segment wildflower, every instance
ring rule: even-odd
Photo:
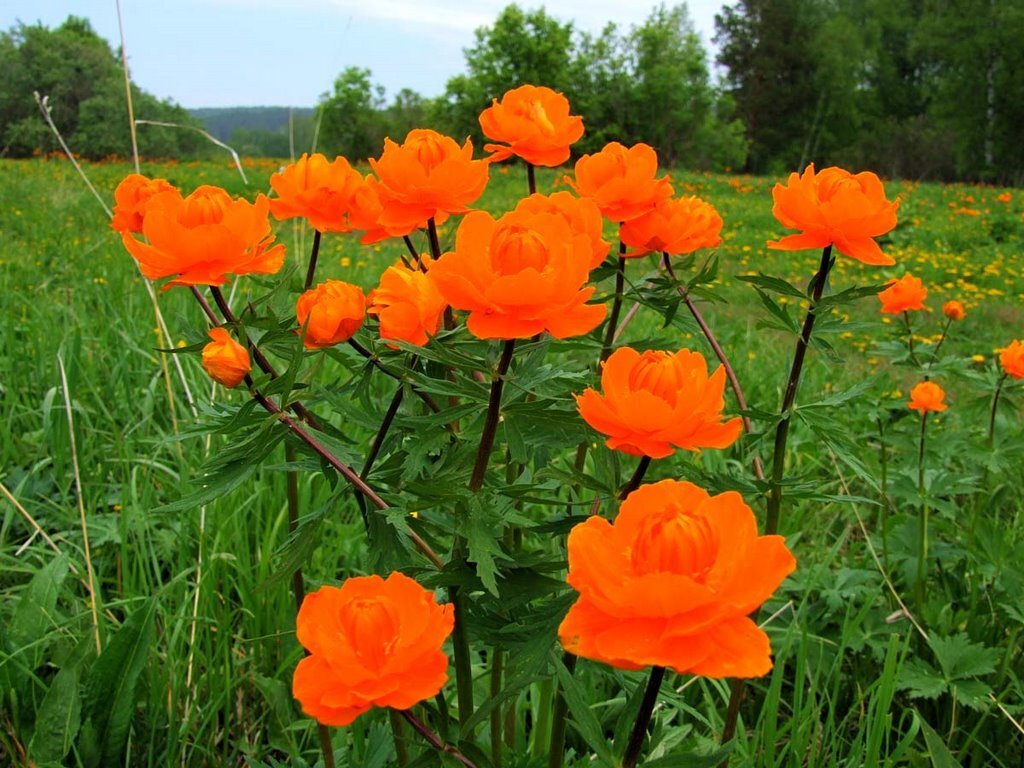
[[[963,320],[966,314],[964,306],[960,301],[952,300],[945,303],[942,308],[943,313],[949,320],[956,321]]]
[[[176,191],[176,188],[164,179],[150,179],[140,174],[129,174],[120,182],[115,190],[115,202],[111,224],[111,228],[120,232],[141,233],[145,208],[151,198],[156,194],[163,192]]]
[[[427,343],[428,337],[436,334],[441,324],[444,311],[447,305],[428,273],[396,265],[385,270],[381,277],[379,287],[370,293],[368,311],[379,318],[381,339],[400,340],[410,344],[421,346]]]
[[[597,515],[574,527],[568,537],[569,583],[580,595],[559,627],[559,639],[568,652],[632,671],[652,664],[707,677],[754,677],[766,674],[772,666],[768,636],[748,617],[796,567],[781,535],[758,536],[755,515],[736,492],[713,496],[689,482],[666,480],[638,488],[625,499],[613,524]]]
[[[652,147],[641,143],[628,148],[617,142],[610,142],[600,152],[580,157],[575,166],[575,178],[566,180],[580,196],[592,198],[598,206],[604,216],[613,221],[621,223],[635,219],[653,209],[658,201],[668,198],[674,193],[668,178],[656,178],[658,167],[657,155]]]
[[[558,339],[588,333],[605,319],[605,306],[585,304],[595,291],[593,287],[584,288],[593,260],[593,245],[589,235],[573,231],[566,219],[559,215],[513,211],[496,220],[485,212],[477,211],[465,216],[457,231],[455,250],[444,254],[430,271],[443,297],[453,308],[470,312],[467,322],[468,331],[479,338],[524,339],[546,330]]]
[[[311,349],[325,348],[348,340],[361,326],[365,318],[366,299],[360,287],[342,281],[328,280],[301,294],[296,305],[296,313],[299,326],[306,329],[303,341],[305,347]]]
[[[211,378],[228,388],[236,388],[251,370],[250,356],[246,348],[233,339],[225,328],[215,327],[208,331],[211,341],[202,349],[202,366]]]
[[[638,257],[650,252],[666,252],[672,254],[688,254],[702,248],[717,247],[722,241],[720,234],[723,224],[722,218],[712,205],[694,196],[679,198],[669,198],[659,201],[653,210],[636,219],[623,224],[620,230],[620,236],[624,244],[634,249],[626,254],[627,257]]]
[[[562,217],[569,225],[574,234],[585,234],[591,243],[591,255],[590,264],[591,268],[599,266],[610,251],[610,245],[602,236],[603,222],[601,213],[594,201],[588,198],[579,198],[564,190],[548,195],[534,194],[520,200],[514,210],[528,214],[556,214]]]
[[[167,285],[221,285],[229,274],[241,275],[250,273],[271,274],[277,272],[283,264],[286,249],[281,244],[273,245],[274,238],[268,218],[269,200],[261,193],[253,204],[243,199],[233,200],[221,187],[201,186],[185,198],[176,190],[157,193],[151,197],[145,207],[142,233],[149,242],[136,241],[128,232],[122,232],[122,240],[129,253],[137,260],[144,275],[152,280],[174,276]]]
[[[552,167],[564,163],[570,156],[569,147],[582,137],[584,131],[582,117],[570,115],[568,100],[562,94],[543,86],[524,85],[504,93],[500,101],[493,100],[492,105],[481,113],[479,122],[485,136],[501,143],[484,145],[485,151],[492,152],[491,161],[500,161],[517,155],[532,165]]]
[[[1024,378],[1024,343],[1020,340],[1015,340],[1008,346],[998,351],[999,355],[1000,363],[1007,374],[1016,379]]]
[[[293,677],[292,691],[305,713],[327,726],[345,726],[375,706],[405,710],[438,693],[447,681],[448,659],[441,646],[453,630],[454,612],[451,605],[437,605],[433,594],[399,572],[392,572],[386,580],[377,575],[349,578],[340,588],[325,586],[305,597],[296,619],[297,639],[310,654],[299,662]]]
[[[928,412],[938,412],[945,411],[948,406],[944,403],[945,393],[939,385],[932,381],[924,381],[914,386],[910,393],[909,409],[919,411],[922,415]]]
[[[378,225],[400,236],[425,225],[432,217],[438,224],[449,215],[467,213],[469,205],[482,194],[488,179],[488,160],[472,160],[473,148],[468,138],[461,147],[451,138],[428,129],[413,129],[407,136],[405,142],[400,145],[387,138],[380,159],[371,159],[370,163],[379,181],[376,187],[381,206]]]
[[[923,285],[922,281],[908,273],[898,280],[890,281],[887,288],[879,293],[878,297],[882,304],[881,312],[888,314],[899,314],[906,311],[919,311],[925,308],[923,303],[928,291]]]
[[[897,224],[896,213],[899,203],[887,201],[882,183],[874,173],[864,172],[855,175],[836,167],[826,168],[817,174],[812,163],[802,174],[791,173],[786,185],[776,184],[772,191],[774,203],[773,214],[784,227],[802,230],[800,234],[789,235],[777,241],[768,241],[768,247],[783,250],[798,250],[834,246],[842,253],[869,265],[892,265],[896,261],[884,254],[873,239],[892,230]]]
[[[709,378],[705,358],[699,353],[684,349],[678,352],[652,351],[638,352],[628,346],[616,350],[603,365],[601,380],[603,395],[590,388],[576,398],[581,417],[597,431],[609,436],[606,446],[633,455],[661,458],[668,456],[677,448],[694,451],[704,448],[727,448],[736,441],[742,429],[742,421],[738,417],[723,423],[725,372],[720,365]]]
[[[352,229],[348,221],[348,214],[353,205],[354,195],[363,182],[363,176],[353,168],[344,157],[337,157],[330,163],[323,154],[315,153],[311,156],[304,153],[301,158],[270,177],[270,184],[278,196],[270,201],[270,211],[276,219],[283,220],[299,217],[306,218],[313,228],[321,232],[346,232]]]

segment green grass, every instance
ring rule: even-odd
[[[68,558],[60,560],[5,498],[0,506],[0,764],[102,764],[102,733],[86,738],[110,703],[110,719],[127,727],[130,765],[301,765],[318,760],[315,729],[290,698],[290,678],[300,651],[294,639],[294,604],[281,563],[300,554],[311,587],[374,569],[353,497],[304,458],[298,486],[309,551],[289,546],[283,450],[278,445],[255,476],[203,508],[160,510],[197,489],[207,460],[223,453],[238,436],[204,432],[241,393],[213,392],[195,353],[179,356],[199,417],[193,415],[175,373],[165,380],[153,312],[141,279],[98,205],[64,161],[0,162],[0,480]],[[796,478],[781,524],[801,565],[765,610],[777,661],[772,674],[751,684],[731,764],[776,766],[951,765],[1004,766],[1018,766],[1024,740],[1009,718],[1022,719],[1024,546],[1021,387],[1006,392],[994,450],[983,440],[994,379],[993,354],[1024,328],[1024,193],[1001,203],[999,188],[893,183],[888,191],[901,197],[900,225],[883,245],[899,264],[878,270],[839,256],[832,289],[882,283],[909,270],[926,281],[931,311],[913,320],[924,354],[941,333],[941,302],[956,297],[967,304],[968,318],[954,326],[935,374],[949,394],[951,409],[929,425],[928,479],[936,560],[928,603],[918,613],[911,589],[915,567],[917,422],[905,409],[906,393],[921,373],[901,361],[901,328],[883,322],[872,296],[842,307],[829,340],[837,355],[812,354],[800,389],[801,410],[789,444],[788,475]],[[713,291],[728,303],[703,305],[757,412],[773,413],[779,405],[794,341],[790,334],[757,325],[766,318],[752,289],[736,277],[762,271],[806,286],[818,255],[769,251],[764,241],[784,234],[771,217],[770,179],[678,173],[677,191],[701,195],[718,207],[727,224]],[[677,678],[666,684],[653,729],[651,760],[678,748],[711,750],[722,723],[729,688],[723,682]],[[338,448],[358,465],[393,386],[373,379],[369,390],[376,412],[358,400],[361,360],[346,351],[318,364],[318,409],[335,415],[349,441]],[[576,672],[603,732],[620,749],[644,678],[583,661]],[[351,236],[325,237],[319,277],[341,277],[368,288],[400,251],[392,244],[361,248]],[[749,487],[748,452],[769,453],[770,434],[722,457],[712,452],[657,465],[649,477],[699,476],[725,487]],[[266,189],[272,165],[252,164],[248,189],[228,163],[183,163],[142,168],[186,189],[209,182],[247,196]],[[145,650],[136,680],[127,661],[96,674],[79,502],[86,511],[104,647],[136,639]],[[377,713],[333,734],[343,765],[380,767],[391,753],[387,719]],[[707,348],[683,309],[669,324],[645,306],[624,339],[639,346]],[[203,342],[199,312],[186,290],[170,290],[158,297],[176,346]],[[481,207],[507,211],[526,187],[520,168],[496,169]],[[644,290],[654,263],[642,260],[629,264],[629,280],[647,304],[665,308],[668,294]],[[86,170],[108,201],[128,165],[87,163]],[[569,371],[584,371],[595,354],[593,342],[549,350]],[[542,765],[536,729],[525,730],[521,717],[515,766]],[[605,456],[587,465],[596,483],[608,487],[633,465]],[[278,228],[296,266],[303,265],[310,237],[287,223]],[[933,640],[927,645],[906,620],[868,547]],[[543,685],[533,681],[509,699],[537,722]],[[72,454],[57,358],[66,368],[77,445]],[[547,665],[546,646],[528,643],[515,647],[521,664]],[[588,764],[593,745],[572,727],[568,741],[577,765]],[[235,306],[264,292],[256,280],[241,279]],[[397,488],[394,460],[378,469],[380,482]],[[890,507],[879,503],[883,445]],[[861,383],[865,388],[849,401],[824,399]],[[532,516],[562,516],[562,506],[529,509]],[[79,720],[69,751],[54,745]],[[479,678],[476,701],[487,700],[488,680]],[[462,340],[465,349],[479,356],[488,346]],[[572,464],[563,452],[552,459],[553,470]],[[562,174],[540,173],[542,191]],[[83,481],[79,495],[72,470],[76,457]],[[402,430],[424,429],[410,413]],[[295,294],[273,304],[285,315]],[[756,492],[747,499],[760,515],[764,507]],[[445,244],[454,237],[451,223],[440,232]],[[427,522],[440,518],[421,500]]]

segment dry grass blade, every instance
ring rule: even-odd
[[[239,156],[235,150],[225,143],[219,140],[203,129],[193,126],[169,122],[140,119],[134,121],[135,125],[151,125],[161,127],[165,127],[188,130],[198,133],[203,136],[216,145],[228,151],[231,155],[234,161],[235,165],[245,184],[248,185],[248,181],[243,169]]]
[[[140,173],[140,166],[136,127],[134,115],[133,101],[131,92],[129,72],[127,62],[126,41],[120,0],[116,0],[116,6],[121,46],[121,60],[123,72],[129,121],[129,125],[133,160],[136,173]]]

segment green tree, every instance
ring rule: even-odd
[[[371,82],[372,73],[368,68],[348,67],[336,78],[332,93],[322,95],[318,108],[321,122],[318,147],[328,155],[340,154],[353,161],[379,155],[387,129],[381,112],[384,106],[384,88]]]

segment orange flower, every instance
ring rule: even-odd
[[[115,190],[115,203],[111,225],[114,230],[121,232],[141,233],[146,205],[153,196],[161,192],[176,191],[176,188],[164,179],[151,179],[139,174],[129,174],[119,184]]]
[[[123,243],[131,255],[137,260],[144,275],[152,280],[175,276],[167,285],[219,285],[225,282],[228,274],[244,275],[249,273],[272,274],[281,268],[286,253],[283,245],[272,245],[274,239],[268,218],[269,200],[261,193],[254,204],[242,199],[234,200],[221,188],[202,185],[184,199],[176,190],[154,194],[146,205],[142,231],[149,243],[141,242],[122,231]]]
[[[911,398],[907,405],[910,409],[919,411],[922,415],[928,412],[938,412],[945,411],[948,406],[943,402],[945,394],[941,387],[932,381],[924,381],[913,387],[910,394]]]
[[[944,315],[950,320],[957,321],[964,319],[966,313],[963,305],[960,301],[952,300],[944,303],[942,310]]]
[[[777,183],[772,191],[774,202],[773,215],[786,228],[803,230],[801,234],[789,235],[777,241],[768,241],[768,247],[783,250],[797,250],[826,247],[831,244],[842,253],[869,265],[893,265],[895,261],[883,253],[873,238],[887,233],[896,226],[898,201],[892,202],[886,199],[883,184],[873,172],[863,172],[855,175],[836,167],[827,168],[816,174],[812,163],[802,174],[791,173],[786,186]]]
[[[1012,200],[1012,195],[1009,191],[1005,191],[1007,192],[1002,193],[997,196],[997,200],[1002,203],[1010,203]]]
[[[701,354],[684,349],[676,353],[657,351],[638,352],[626,346],[616,350],[603,365],[601,380],[603,395],[590,388],[576,398],[580,415],[595,430],[609,436],[606,446],[633,455],[661,458],[668,456],[677,448],[694,451],[704,448],[727,448],[735,442],[742,430],[742,423],[739,417],[723,423],[725,372],[721,365],[709,378],[705,360]]]
[[[565,190],[548,195],[534,194],[520,200],[515,209],[516,211],[531,214],[555,213],[566,220],[574,234],[585,234],[591,243],[591,254],[590,265],[592,269],[602,264],[610,249],[610,244],[603,239],[603,222],[601,213],[594,201],[588,198],[578,198]]]
[[[1015,340],[1007,347],[999,350],[1000,356],[1000,363],[1007,374],[1016,379],[1024,378],[1024,343],[1020,340]]]
[[[349,578],[340,588],[325,586],[305,597],[296,620],[297,638],[310,655],[299,661],[293,677],[293,693],[305,713],[327,726],[345,726],[375,706],[404,710],[439,693],[447,680],[448,659],[441,646],[453,630],[454,612],[451,605],[437,606],[433,594],[399,572],[392,572],[386,580],[377,575]]]
[[[563,216],[555,213],[511,212],[496,220],[486,212],[476,211],[464,217],[457,231],[455,251],[446,253],[431,269],[431,274],[441,294],[453,308],[470,311],[467,327],[477,338],[524,339],[546,330],[558,339],[587,333],[600,324],[605,315],[605,306],[585,304],[595,291],[593,287],[584,288],[593,260],[593,245],[588,235],[573,231]]]
[[[486,144],[483,150],[493,152],[491,161],[500,161],[514,155],[533,165],[552,167],[564,163],[569,157],[569,147],[581,138],[584,131],[582,117],[569,115],[570,106],[564,95],[542,86],[524,85],[505,93],[500,102],[496,99],[480,115],[479,122],[485,136],[503,144]]]
[[[473,148],[468,138],[461,149],[454,140],[431,130],[415,129],[408,134],[404,143],[400,145],[387,138],[382,156],[378,160],[371,159],[370,164],[380,182],[377,190],[382,208],[378,222],[380,226],[400,236],[426,224],[433,217],[438,224],[451,214],[463,214],[469,210],[467,206],[482,194],[488,179],[488,160],[472,160]]]
[[[224,328],[216,327],[209,330],[209,337],[213,340],[202,349],[202,366],[211,378],[228,388],[236,388],[251,370],[250,358],[247,349],[233,339]]]
[[[889,314],[899,314],[905,311],[919,311],[925,308],[923,303],[928,293],[921,280],[908,273],[898,280],[889,281],[889,287],[879,293],[878,297],[882,304],[881,312]]]
[[[308,219],[312,227],[321,232],[347,232],[353,228],[346,219],[353,205],[353,197],[363,182],[363,176],[352,168],[345,158],[339,156],[331,163],[320,152],[309,156],[304,153],[299,160],[271,176],[270,184],[279,197],[270,200],[270,210],[274,217],[279,220],[301,217]]]
[[[399,340],[418,346],[426,344],[429,336],[435,335],[440,327],[444,311],[447,305],[428,273],[409,269],[401,264],[387,268],[382,275],[378,288],[370,293],[368,312],[378,315],[381,339]]]
[[[575,165],[575,180],[566,178],[568,182],[580,196],[594,199],[603,215],[613,221],[621,223],[635,219],[653,209],[658,201],[669,197],[674,193],[669,178],[656,178],[658,163],[655,150],[646,144],[638,144],[628,148],[617,142],[610,142],[598,153],[581,157]]]
[[[712,205],[694,196],[676,199],[670,198],[659,201],[654,209],[636,219],[623,224],[620,230],[620,237],[624,244],[634,249],[626,254],[627,257],[638,257],[650,252],[666,252],[672,254],[688,254],[702,248],[717,247],[721,242],[720,234],[723,224],[721,217]]]
[[[305,326],[304,346],[309,349],[325,348],[348,340],[361,326],[365,318],[366,298],[360,287],[342,281],[328,280],[301,294],[296,305],[296,313],[300,331]]]
[[[574,527],[568,537],[569,583],[580,595],[559,627],[559,639],[568,652],[632,671],[650,665],[669,667],[678,672],[711,677],[754,677],[766,674],[772,666],[768,636],[748,617],[796,567],[782,536],[758,536],[754,514],[735,491],[713,496],[689,482],[666,480],[637,488],[623,503],[613,524],[597,515]]]

